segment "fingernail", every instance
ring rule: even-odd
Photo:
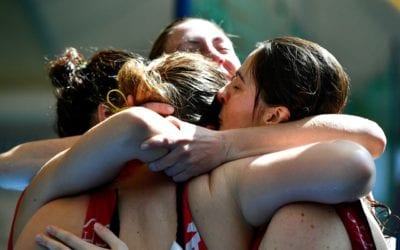
[[[46,231],[50,234],[54,234],[55,230],[55,228],[54,227],[49,225],[49,226],[46,227]]]
[[[35,242],[36,242],[41,245],[43,245],[44,241],[44,240],[41,235],[36,235],[35,238]]]
[[[171,113],[175,112],[174,111],[174,107],[170,106],[168,106],[168,111]]]
[[[94,225],[94,229],[97,230],[101,230],[102,229],[102,225],[96,222]]]

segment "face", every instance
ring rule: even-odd
[[[256,126],[263,125],[260,117],[254,114],[253,116],[255,104],[256,88],[255,82],[251,73],[251,64],[252,54],[245,61],[242,66],[237,72],[230,82],[218,92],[218,100],[222,103],[222,108],[219,116],[220,120],[220,130]],[[265,108],[267,105],[262,102],[260,102],[257,107],[257,115],[259,110]]]
[[[221,70],[227,77],[229,79],[234,76],[237,70],[240,66],[240,62],[235,52],[231,41],[223,32],[210,22],[202,20],[189,20],[175,27],[171,32],[164,50],[168,53],[176,51],[180,51],[199,52],[215,61],[219,65]]]

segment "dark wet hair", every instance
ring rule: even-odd
[[[66,48],[63,54],[48,64],[48,74],[55,89],[55,95],[57,100],[56,107],[56,111],[57,115],[55,127],[56,131],[60,137],[78,135],[82,134],[97,123],[96,112],[99,104],[105,102],[108,91],[117,87],[116,75],[123,64],[129,59],[138,57],[138,55],[127,51],[111,49],[107,49],[99,51],[92,56],[87,62],[82,55],[74,48]]]
[[[294,37],[281,37],[259,43],[257,49],[251,62],[252,74],[256,84],[257,93],[255,102],[263,101],[269,105],[282,105],[288,108],[290,112],[290,120],[295,120],[314,115],[325,113],[338,113],[342,112],[347,101],[349,90],[349,80],[347,75],[342,67],[331,53],[317,44],[306,40]]]

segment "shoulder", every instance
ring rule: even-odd
[[[303,249],[321,249],[325,248],[344,249],[351,249],[351,245],[346,231],[340,219],[332,206],[314,203],[293,203],[280,208],[273,216],[264,235],[261,245],[262,250],[277,247]],[[292,235],[288,239],[287,235]]]
[[[46,226],[53,224],[61,227],[78,235],[82,232],[82,226],[89,199],[88,194],[74,197],[57,199],[46,204],[39,209],[32,217],[25,226],[18,239],[15,245],[15,249],[34,249],[37,247],[34,239],[37,234],[46,232]]]

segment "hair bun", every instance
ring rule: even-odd
[[[59,57],[55,60],[49,62],[49,76],[54,87],[59,88],[64,88],[71,87],[82,82],[79,72],[79,69],[85,64],[83,55],[74,48],[70,47],[66,48],[62,56]]]

